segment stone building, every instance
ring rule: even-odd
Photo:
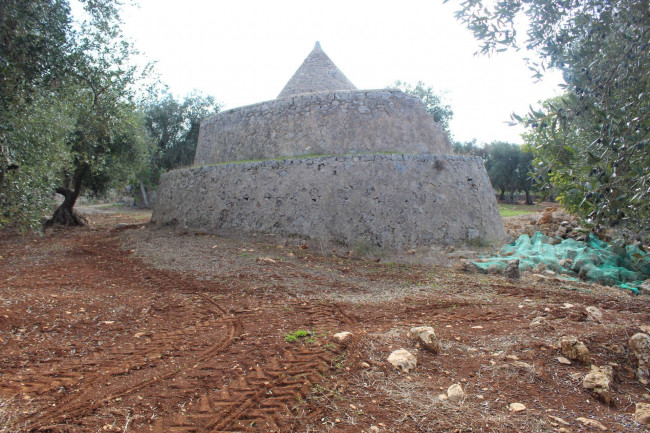
[[[394,89],[357,90],[317,44],[275,100],[228,110],[205,119],[201,125],[194,167],[163,174],[152,219],[155,224],[181,224],[195,229],[214,232],[274,233],[284,236],[297,236],[346,245],[365,243],[388,249],[403,249],[434,244],[453,244],[469,240],[500,241],[506,236],[490,183],[480,157],[453,156],[449,140],[419,99]]]

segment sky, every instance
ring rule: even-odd
[[[367,1],[363,0],[294,1],[282,0],[138,0],[138,6],[126,6],[123,13],[125,33],[149,61],[156,62],[156,69],[161,79],[178,98],[194,90],[213,96],[227,109],[275,99],[317,41],[342,72],[360,89],[383,89],[398,80],[414,84],[421,81],[443,95],[455,114],[449,126],[455,140],[489,142],[497,140],[521,143],[522,128],[506,125],[512,112],[524,114],[530,105],[561,93],[557,85],[561,80],[559,73],[549,73],[542,82],[535,82],[523,58],[531,53],[508,52],[489,57],[474,55],[479,45],[468,30],[455,20],[453,13],[458,7],[455,1],[445,4],[440,0]]]

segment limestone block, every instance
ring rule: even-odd
[[[637,333],[630,338],[629,343],[630,348],[637,366],[636,375],[637,379],[646,385],[650,379],[650,335],[643,333]]]
[[[609,430],[599,421],[594,419],[582,417],[579,417],[575,420],[581,423],[585,426],[591,429],[604,431]]]
[[[417,361],[415,356],[408,351],[404,349],[399,349],[391,353],[387,359],[387,361],[397,369],[403,372],[408,372],[413,369],[415,369],[417,365]]]
[[[646,425],[650,425],[650,404],[644,403],[637,403],[635,413],[635,419],[638,423]]]
[[[590,372],[583,378],[583,387],[588,390],[592,391],[596,396],[608,405],[611,403],[612,392],[611,394],[611,384],[613,380],[613,373],[611,365],[602,367],[592,366]]]
[[[434,353],[438,353],[440,349],[439,344],[437,337],[433,328],[429,326],[424,326],[420,327],[413,327],[410,331],[418,343],[425,349]]]
[[[591,360],[589,351],[584,343],[580,341],[574,336],[565,336],[560,339],[560,347],[562,354],[571,360],[575,360],[586,364],[590,364]]]

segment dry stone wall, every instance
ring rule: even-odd
[[[402,249],[434,244],[451,244],[479,238],[489,241],[502,241],[506,235],[482,161],[475,157],[423,154],[419,155],[394,154],[390,155],[366,154],[235,163],[191,168],[173,171],[163,175],[152,219],[156,224],[178,224],[203,231],[218,232],[222,231],[274,233],[287,236],[295,235],[352,245],[358,242],[368,242],[387,249]]]
[[[306,155],[330,155],[354,153],[389,152],[451,154],[451,145],[441,127],[426,110],[421,100],[397,90],[354,90],[306,94],[284,99],[270,101],[226,111],[207,118],[201,124],[195,161],[195,165],[205,165],[233,161],[266,159]]]

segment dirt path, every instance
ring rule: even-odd
[[[92,228],[50,232],[41,238],[0,237],[0,432],[363,432],[376,431],[407,432],[556,432],[561,426],[575,432],[584,428],[576,417],[596,418],[611,431],[645,431],[633,421],[634,402],[650,400],[649,390],[635,380],[626,342],[641,326],[650,325],[649,299],[594,285],[570,285],[562,281],[510,281],[497,277],[457,273],[453,270],[328,256],[295,246],[224,238],[145,226],[146,214],[114,210],[90,213]],[[558,364],[557,338],[569,334],[578,335],[588,346],[596,365],[615,365],[614,405],[606,406],[580,387],[588,366]],[[440,355],[421,350],[407,335],[411,325],[434,325],[443,345]],[[399,374],[385,360],[392,350],[404,347],[418,356],[418,368],[410,374]],[[460,406],[438,398],[453,383],[461,384],[468,396]],[[590,320],[584,309],[592,304],[603,312],[603,321]],[[341,344],[331,336],[339,331],[351,331],[353,336]],[[513,414],[507,407],[510,402],[524,403],[527,410]],[[309,335],[286,342],[286,336],[301,329]],[[546,327],[530,327],[531,320],[544,316]],[[548,415],[566,420],[567,427]]]

